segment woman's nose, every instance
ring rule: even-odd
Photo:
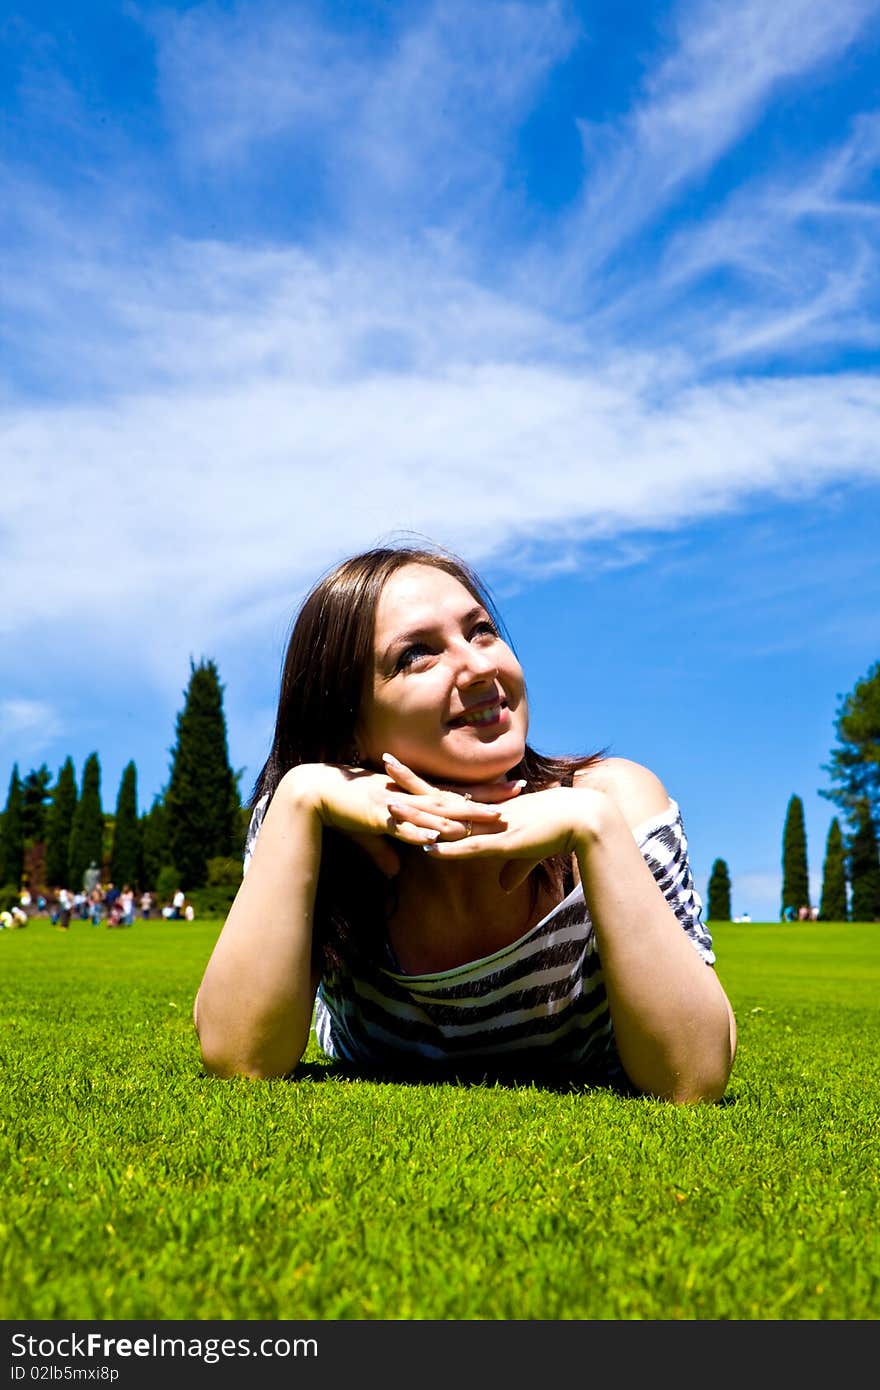
[[[494,679],[497,675],[498,669],[497,660],[490,650],[480,648],[471,643],[467,643],[463,652],[460,669],[462,680],[474,682]]]

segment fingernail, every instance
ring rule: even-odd
[[[390,811],[396,812],[404,815],[406,809],[402,804],[391,801],[387,803],[389,812]]]
[[[435,843],[440,837],[440,830],[435,830],[433,831],[426,831],[425,833],[429,838],[431,844]]]
[[[513,783],[514,788],[522,789],[527,786],[527,781],[524,779],[520,779]]]
[[[435,841],[431,843],[422,844],[423,852],[430,853],[437,850],[438,846]]]
[[[389,753],[382,753],[382,760],[385,762],[389,762],[399,766],[403,766],[402,765],[399,760]]]

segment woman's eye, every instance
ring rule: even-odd
[[[483,620],[476,625],[472,635],[487,635],[493,638],[498,638],[498,631],[494,624],[488,620]]]
[[[417,643],[405,648],[401,653],[398,659],[396,669],[401,670],[405,669],[421,658],[430,654],[430,650],[425,643]]]

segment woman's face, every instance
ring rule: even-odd
[[[522,670],[509,646],[500,637],[488,613],[455,577],[430,565],[415,563],[403,566],[390,577],[381,594],[376,613],[372,686],[369,679],[357,737],[362,759],[377,765],[386,751],[424,775],[437,780],[462,783],[500,779],[523,758],[529,713]]]

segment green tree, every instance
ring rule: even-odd
[[[72,824],[68,855],[68,866],[69,886],[75,890],[82,887],[85,872],[93,861],[100,871],[102,867],[104,819],[101,803],[100,787],[101,773],[98,753],[94,752],[87,759],[84,765],[80,797],[75,810]]]
[[[58,774],[47,816],[46,861],[46,876],[49,885],[55,887],[70,886],[68,859],[71,833],[78,798],[73,759],[68,755]]]
[[[183,708],[177,718],[177,741],[172,753],[171,775],[165,797],[171,854],[185,891],[204,886],[207,876],[207,861],[213,857],[234,855],[237,848],[240,807],[237,776],[230,767],[221,686],[216,665],[208,659],[197,666],[191,661],[191,673]]]
[[[810,906],[806,834],[802,799],[798,795],[792,795],[788,804],[783,834],[783,851],[782,860],[783,878],[781,912],[783,916],[787,907],[792,906],[796,912],[803,905]]]
[[[6,886],[12,884],[18,887],[21,883],[24,861],[23,795],[17,762],[13,767],[10,779],[7,800],[0,828],[0,885]]]
[[[852,920],[862,922],[880,920],[880,858],[876,828],[867,798],[856,807],[857,823],[850,841],[849,861],[852,890],[851,913]]]
[[[24,779],[22,786],[22,814],[23,834],[25,843],[46,842],[46,820],[51,774],[45,763],[37,770],[31,770]]]
[[[866,800],[875,825],[880,823],[880,661],[877,661],[846,697],[837,696],[840,701],[835,722],[837,746],[831,750],[830,761],[823,769],[829,773],[834,787],[819,793],[843,809],[852,825],[857,826],[861,821],[860,804]]]
[[[731,880],[727,864],[724,859],[719,858],[714,861],[711,872],[708,887],[708,921],[731,921]]]
[[[846,882],[846,856],[843,835],[838,818],[834,816],[830,825],[826,844],[819,914],[820,921],[846,921],[848,916]]]
[[[168,834],[168,823],[167,812],[161,797],[156,796],[150,809],[141,819],[142,869],[141,887],[156,891],[162,869],[171,863],[171,852]]]
[[[122,774],[117,800],[110,866],[110,877],[117,886],[122,887],[127,884],[133,887],[140,882],[141,864],[141,834],[137,806],[137,775],[134,761],[129,761]]]

